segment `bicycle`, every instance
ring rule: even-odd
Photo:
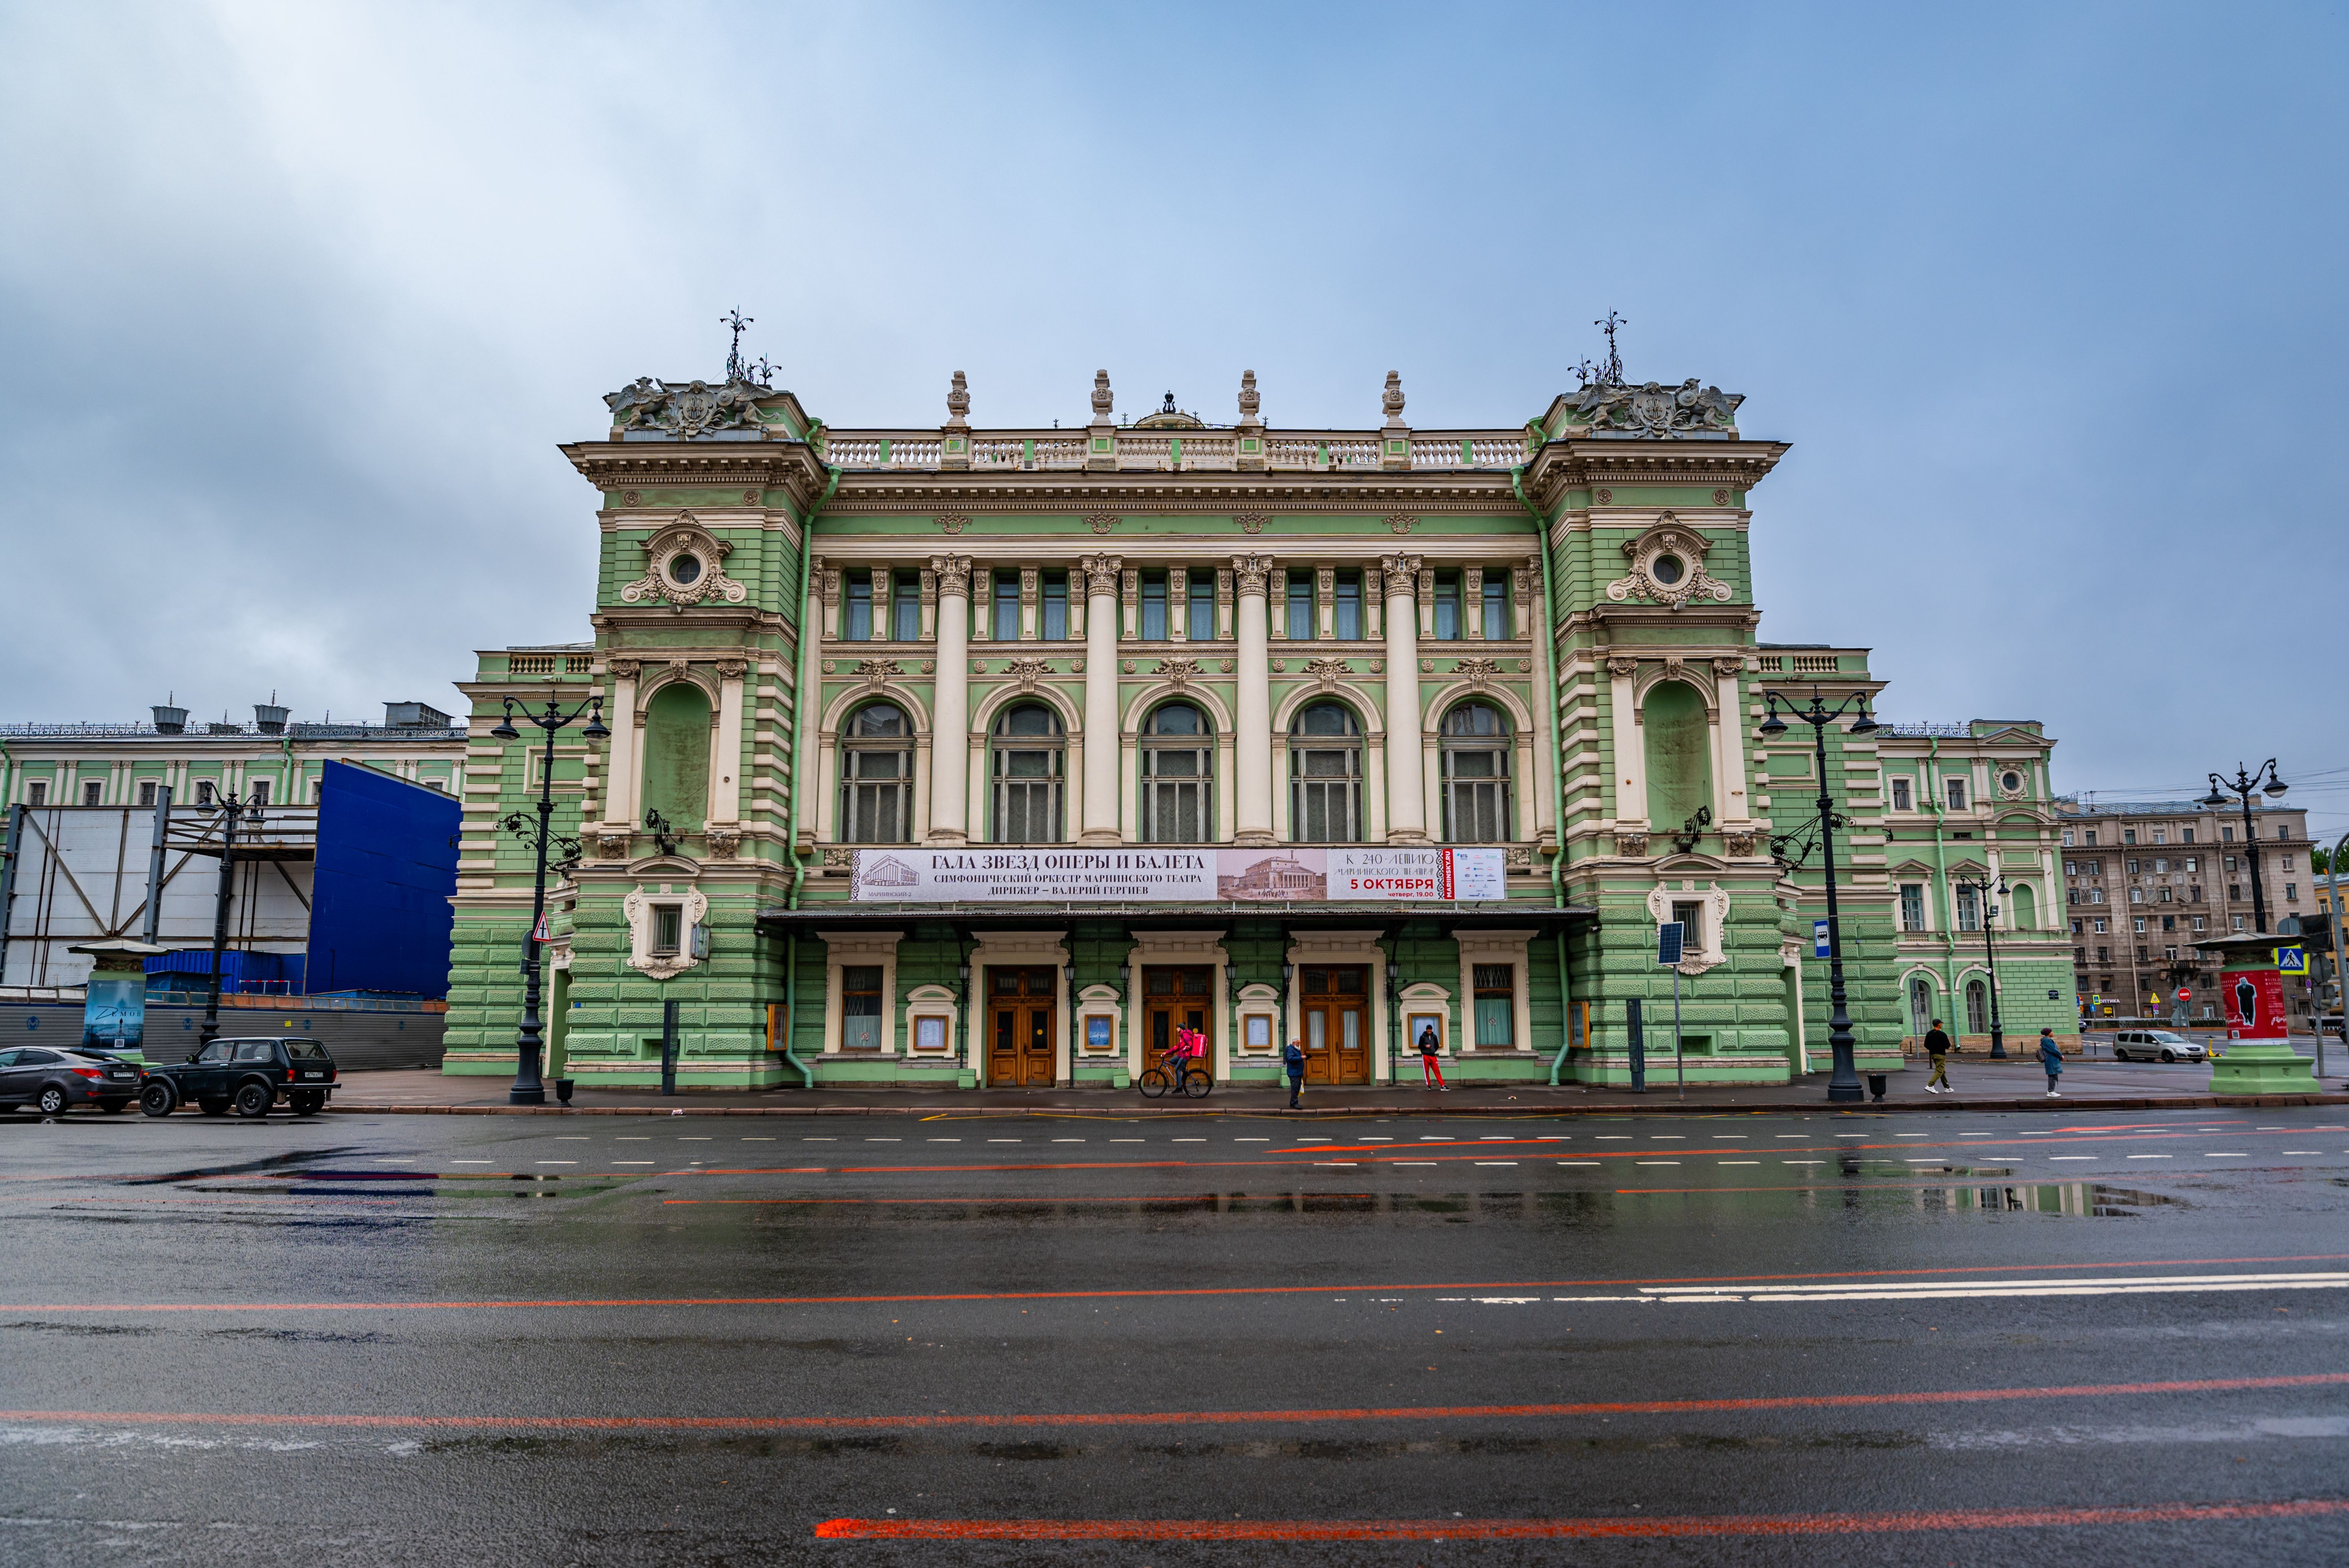
[[[1189,1098],[1205,1098],[1212,1091],[1213,1078],[1205,1069],[1185,1064],[1179,1068],[1179,1078],[1165,1064],[1166,1058],[1162,1058],[1162,1065],[1146,1069],[1138,1078],[1138,1086],[1144,1099],[1160,1099],[1171,1090]]]

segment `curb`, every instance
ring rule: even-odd
[[[1519,1105],[1452,1107],[1352,1105],[1290,1110],[1278,1107],[1206,1107],[1162,1109],[1145,1105],[1114,1110],[1099,1105],[958,1106],[954,1104],[790,1107],[593,1107],[462,1105],[330,1105],[321,1115],[386,1115],[725,1117],[952,1117],[958,1119],[1050,1116],[1128,1120],[1139,1118],[1501,1118],[1604,1116],[1814,1114],[1914,1114],[1947,1111],[2053,1112],[2282,1108],[2349,1105],[2349,1093],[2312,1095],[2136,1097],[2021,1098],[1938,1099],[1932,1102],[1890,1101],[1837,1107],[1822,1099],[1692,1105],[1672,1099],[1641,1104],[1568,1105],[1536,1102]]]

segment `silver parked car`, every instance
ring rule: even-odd
[[[2209,1060],[2209,1053],[2203,1045],[2172,1031],[2163,1030],[2122,1030],[2116,1035],[2112,1051],[2114,1060],[2157,1059],[2164,1063]]]

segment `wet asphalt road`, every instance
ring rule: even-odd
[[[0,1562],[50,1563],[1540,1563],[2349,1562],[2349,1114],[2323,1108],[2251,1111],[1384,1119],[575,1118],[75,1119],[0,1124]],[[1131,1521],[1177,1522],[1174,1540],[1100,1539]],[[1331,1523],[1401,1539],[1323,1539]]]

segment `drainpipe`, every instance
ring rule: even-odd
[[[1557,716],[1559,693],[1554,665],[1555,647],[1552,620],[1555,611],[1549,520],[1527,499],[1522,484],[1523,465],[1511,468],[1511,484],[1516,499],[1536,521],[1539,531],[1541,591],[1537,672],[1543,694],[1545,740],[1549,748],[1553,787],[1553,814],[1556,853],[1552,857],[1551,874],[1554,908],[1564,909],[1563,881],[1564,847],[1563,758]],[[1557,1087],[1572,1044],[1570,1000],[1567,995],[1568,954],[1563,928],[1554,932],[1562,1004],[1562,1044],[1550,1068],[1549,1087]],[[1538,429],[1538,423],[1528,423],[1529,434]]]
[[[834,493],[843,470],[827,463],[828,480],[823,493],[802,517],[799,571],[800,614],[797,629],[800,666],[794,690],[793,763],[789,789],[788,851],[792,861],[792,880],[787,897],[787,909],[798,909],[804,881],[805,864],[797,841],[804,791],[803,785],[813,717],[816,654],[821,632],[810,612],[813,529],[820,512]],[[820,429],[820,421],[807,432],[812,441]]]
[[[821,633],[811,629],[812,535],[817,518],[836,490],[843,470],[827,463],[827,483],[816,502],[802,514],[798,581],[800,613],[796,628],[800,657],[794,689],[793,762],[789,785],[787,850],[792,862],[792,878],[786,900],[786,909],[797,910],[804,881],[805,864],[797,842],[811,726],[811,696],[815,682],[815,654]],[[784,1057],[802,1076],[802,1089],[812,1089],[816,1083],[811,1066],[795,1053],[795,1035],[798,935],[795,930],[787,936],[786,953]],[[802,436],[812,448],[823,431],[823,420],[814,420]]]
[[[802,1088],[812,1089],[816,1084],[811,1066],[795,1053],[796,986],[798,934],[795,930],[787,935],[783,1039],[783,1054],[788,1061],[803,1077]]]

